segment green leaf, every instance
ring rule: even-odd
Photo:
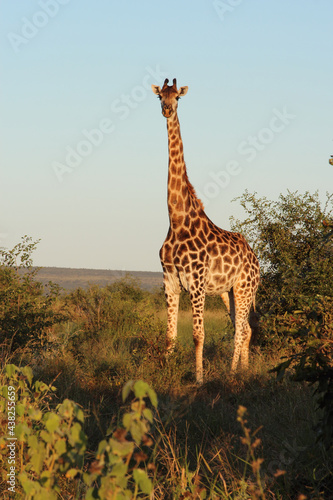
[[[158,401],[156,393],[153,389],[149,387],[148,390],[148,395],[152,404],[156,409],[158,405]]]
[[[147,396],[149,388],[149,386],[146,382],[139,380],[140,381],[136,381],[133,388],[136,399],[137,398],[141,399]]]
[[[136,444],[139,445],[141,442],[143,436],[147,431],[148,430],[145,425],[142,421],[133,421],[131,426],[130,428],[130,432]]]
[[[120,442],[116,440],[111,438],[110,441],[110,445],[113,453],[121,457],[125,457],[134,451],[134,443],[130,441],[125,440]]]
[[[129,431],[130,428],[133,420],[133,415],[130,413],[125,413],[123,416],[123,424],[126,430]]]
[[[26,441],[26,437],[31,434],[31,430],[28,426],[26,422],[22,422],[22,423],[17,424],[15,428],[15,435],[18,439],[20,441]]]
[[[31,458],[30,457],[30,462],[33,467],[34,471],[39,475],[42,470],[46,453],[45,444],[42,442],[39,443],[35,444],[35,446],[29,450]]]
[[[151,424],[153,421],[153,415],[151,410],[147,408],[146,407],[143,411],[143,415]]]
[[[35,389],[36,392],[40,393],[44,392],[48,392],[49,388],[49,386],[43,382],[38,380],[37,380],[34,385]]]
[[[88,489],[85,496],[85,500],[95,500],[98,498],[94,493],[96,488],[92,487]],[[87,474],[84,474],[84,480],[85,484],[88,484],[88,482],[87,482],[90,478],[91,477]]]
[[[34,498],[33,494],[36,492],[36,486],[41,487],[33,481],[29,479],[27,474],[23,472],[19,474],[18,478],[22,486],[24,491],[26,494],[28,498]]]
[[[31,368],[32,367],[26,366],[23,368],[22,369],[22,374],[27,378],[30,385],[31,385],[33,378],[33,372]]]
[[[38,440],[36,435],[35,434],[28,437],[28,446],[33,449],[37,448],[38,444]]]
[[[67,448],[66,445],[66,440],[64,439],[59,439],[55,444],[55,449],[58,455],[60,456],[65,453],[66,453]]]
[[[78,423],[74,423],[71,428],[69,433],[71,440],[71,444],[74,445],[80,442],[84,439],[84,434],[82,430],[81,425]]]
[[[142,492],[146,494],[150,494],[152,490],[153,487],[152,482],[145,471],[141,469],[135,469],[133,472],[133,477],[135,481],[138,485]]]
[[[42,411],[38,408],[39,409],[31,407],[30,409],[29,407],[28,413],[29,417],[33,420],[37,420],[38,421],[42,419],[43,415]]]
[[[101,485],[98,491],[98,497],[96,496],[95,498],[103,499],[126,500],[131,500],[135,498],[130,491],[126,489],[127,485],[127,480],[125,476],[120,476],[116,477],[108,475],[101,478]]]
[[[16,414],[20,416],[23,416],[24,415],[26,406],[22,404],[17,404],[16,407]]]
[[[84,423],[84,414],[82,410],[80,408],[76,407],[76,411],[75,413],[76,419],[80,421],[82,423]]]
[[[127,480],[125,478],[128,470],[128,466],[124,463],[122,462],[123,461],[119,462],[112,467],[112,471],[111,475],[118,478],[119,483],[121,479],[124,479],[123,486],[126,487]]]
[[[81,471],[77,469],[71,468],[73,469],[69,469],[66,473],[66,475],[65,473],[66,478],[72,479],[79,474],[81,474]]]
[[[49,489],[53,487],[55,481],[54,472],[49,470],[45,470],[40,474],[41,482],[45,488]]]
[[[53,432],[58,429],[61,420],[60,417],[58,415],[52,412],[48,412],[45,416],[45,426],[49,432]]]
[[[131,380],[124,385],[124,386],[122,390],[122,398],[124,402],[127,398],[133,387],[134,382]]]
[[[18,368],[13,364],[7,364],[5,368],[6,373],[9,378],[12,378],[16,370],[17,372],[18,370]]]
[[[41,429],[40,435],[39,435],[42,440],[47,443],[51,443],[53,440],[53,434],[49,432],[48,432],[43,429],[42,431]]]
[[[58,411],[61,416],[67,419],[71,419],[73,415],[75,407],[75,403],[72,401],[68,399],[66,399],[61,403],[63,404],[58,405]]]
[[[103,440],[99,442],[97,453],[97,456],[101,455],[106,451],[108,451],[109,447],[109,445],[107,441],[105,440]]]

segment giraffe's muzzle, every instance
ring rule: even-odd
[[[164,105],[166,106],[163,106],[162,111],[163,116],[167,118],[170,118],[173,113],[174,110],[173,110],[172,106],[168,105]]]

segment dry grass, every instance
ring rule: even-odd
[[[181,311],[179,319],[179,341],[173,355],[166,361],[164,355],[165,311],[160,312],[150,319],[144,318],[127,330],[116,332],[109,330],[92,335],[84,334],[73,324],[69,323],[52,332],[52,347],[37,358],[34,353],[26,354],[24,362],[32,366],[36,375],[47,383],[54,380],[59,400],[68,397],[82,405],[86,414],[86,427],[91,453],[95,450],[99,441],[103,439],[110,422],[119,422],[122,405],[120,388],[129,379],[143,379],[153,386],[159,396],[159,404],[154,426],[155,452],[151,459],[156,464],[155,499],[202,498],[203,492],[211,499],[242,499],[255,498],[296,500],[301,493],[314,500],[333,498],[332,456],[317,444],[313,426],[317,418],[311,389],[306,384],[297,384],[289,380],[279,383],[270,371],[285,353],[252,348],[250,370],[246,373],[239,373],[235,376],[230,376],[230,364],[232,353],[232,328],[223,308],[218,311],[205,311],[206,339],[204,353],[205,383],[199,387],[195,384],[194,363],[194,348],[192,340],[192,320],[190,311]],[[251,436],[256,429],[261,428],[255,436],[261,440],[253,450],[256,454],[249,461],[248,452],[255,439],[244,445],[244,425],[248,428]],[[248,412],[242,426],[237,419],[237,411],[240,405],[246,407]],[[260,472],[256,474],[252,464],[258,459],[265,460],[256,462]],[[63,491],[63,498],[74,498],[67,491]],[[275,477],[281,469],[285,474]]]

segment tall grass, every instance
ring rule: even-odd
[[[233,328],[222,306],[218,309],[207,308],[205,315],[206,338],[204,352],[205,383],[199,387],[195,382],[194,346],[192,340],[192,318],[189,310],[181,310],[179,317],[179,333],[175,352],[166,359],[165,354],[166,311],[154,295],[124,292],[122,287],[101,292],[96,289],[63,299],[69,315],[67,321],[48,331],[48,343],[40,350],[13,354],[11,360],[30,365],[37,377],[56,386],[58,401],[68,397],[81,405],[85,412],[85,430],[88,435],[88,446],[92,453],[112,422],[119,422],[122,405],[121,388],[130,379],[143,379],[153,387],[158,395],[158,412],[152,432],[155,442],[155,499],[195,498],[230,499],[264,498],[269,499],[296,499],[301,494],[313,499],[333,498],[332,455],[317,443],[313,427],[317,418],[312,392],[307,384],[296,384],[289,379],[279,382],[270,371],[279,361],[284,352],[275,350],[271,345],[265,349],[252,347],[249,371],[230,375],[230,367],[233,345]],[[65,484],[62,498],[73,498],[73,492]],[[240,406],[247,408],[247,413],[237,413]]]

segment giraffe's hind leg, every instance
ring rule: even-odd
[[[235,329],[235,340],[234,338],[235,345],[233,358],[232,365],[232,371],[236,370],[240,358],[243,369],[248,367],[249,347],[252,331],[248,321],[248,312],[245,316],[244,322],[242,319],[244,315],[236,314],[235,301],[233,288],[228,292],[224,292],[221,297],[227,309],[234,327]],[[240,309],[239,303],[236,308]],[[240,329],[242,332],[241,336],[239,333]],[[237,323],[236,320],[236,315],[237,317]]]
[[[177,326],[179,305],[180,287],[176,285],[176,281],[171,277],[169,273],[164,273],[164,290],[167,303],[167,327],[166,342],[167,352],[171,352],[174,348],[177,335]]]
[[[239,360],[241,361],[241,365],[243,369],[248,369],[249,348],[252,332],[248,319],[250,310],[253,300],[253,294],[248,292],[240,287],[235,287],[234,292],[235,318],[235,328],[234,347],[234,351],[231,369],[232,371],[236,371]]]
[[[247,369],[249,365],[249,347],[251,339],[252,334],[252,330],[249,323],[247,317],[243,325],[243,344],[242,342],[240,357],[241,361],[241,365],[243,369]]]
[[[233,289],[232,288],[229,292],[225,292],[221,294],[221,297],[225,305],[230,316],[232,322],[235,328],[235,305],[234,300]]]
[[[229,314],[230,314],[230,304],[228,292],[225,292],[221,294],[221,297],[226,307]]]

